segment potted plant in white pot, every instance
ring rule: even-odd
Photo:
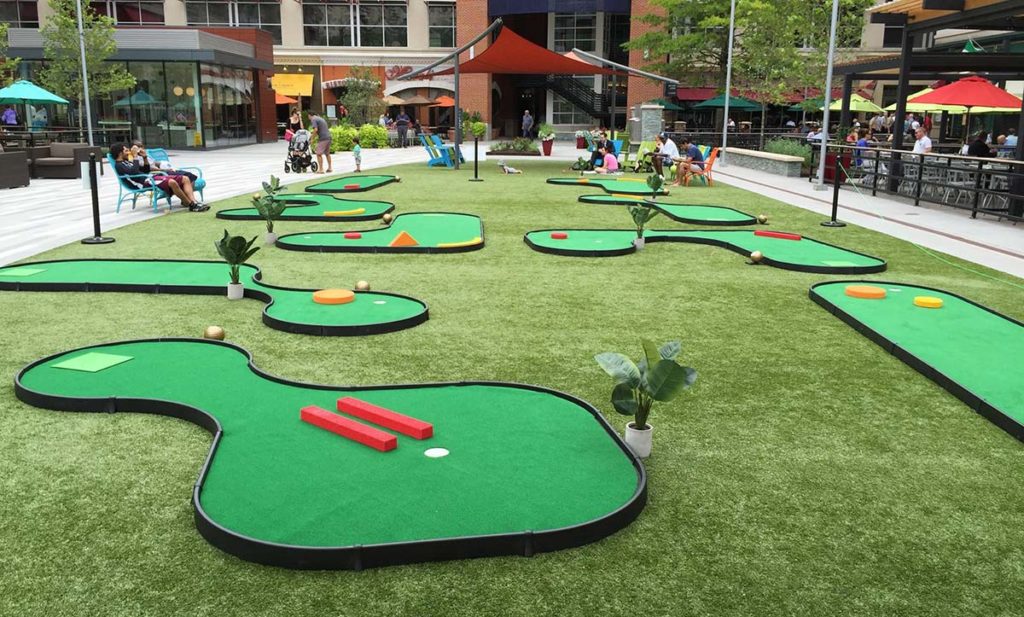
[[[697,373],[693,368],[682,366],[676,360],[682,348],[679,341],[666,342],[659,347],[647,340],[642,340],[644,356],[637,364],[623,354],[607,352],[596,355],[595,360],[615,381],[611,399],[615,410],[624,415],[631,416],[635,419],[627,424],[624,437],[627,444],[639,458],[646,458],[651,453],[653,427],[647,422],[654,401],[667,402],[672,400],[696,381]]]
[[[215,244],[217,251],[230,267],[230,282],[227,287],[227,297],[231,300],[240,300],[244,295],[244,287],[240,280],[240,266],[246,262],[260,248],[251,246],[258,240],[256,236],[247,241],[243,236],[231,236],[225,229],[223,238]]]
[[[266,221],[267,231],[264,244],[271,245],[275,244],[278,237],[274,230],[275,221],[279,219],[287,207],[286,203],[277,199],[277,194],[284,188],[276,176],[271,175],[270,182],[262,182],[264,194],[253,194],[252,201],[253,206]]]
[[[551,156],[552,152],[553,142],[555,138],[555,133],[554,128],[549,124],[543,123],[538,126],[538,136],[541,140],[542,149],[545,156]]]

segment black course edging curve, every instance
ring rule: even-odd
[[[392,183],[401,181],[400,177],[386,174],[365,174],[389,178],[385,181],[368,187],[364,187],[353,189],[333,189],[329,190],[320,188],[318,186],[342,180],[348,179],[348,177],[342,177],[329,180],[325,180],[316,184],[305,187],[305,192],[312,193],[340,193],[344,194],[349,193],[364,192],[385,186]]]
[[[647,494],[646,474],[643,465],[599,412],[587,402],[566,393],[538,386],[512,383],[479,381],[373,386],[332,386],[299,382],[272,375],[257,368],[249,351],[231,343],[201,339],[179,338],[142,339],[96,344],[54,354],[32,362],[19,371],[15,379],[15,392],[18,399],[32,406],[59,411],[88,412],[110,412],[127,411],[165,415],[193,422],[213,434],[213,442],[193,489],[192,499],[197,530],[212,545],[242,559],[262,564],[295,569],[342,569],[361,570],[365,568],[436,561],[510,555],[526,556],[581,546],[604,538],[622,529],[638,517],[646,504]],[[331,390],[348,390],[424,388],[469,385],[499,386],[524,389],[552,394],[576,404],[589,412],[630,460],[637,474],[637,489],[627,503],[605,516],[577,525],[550,530],[449,538],[433,540],[336,547],[309,547],[268,542],[233,532],[212,520],[202,508],[200,494],[222,435],[222,428],[216,418],[197,408],[166,400],[122,398],[76,398],[45,394],[31,390],[22,384],[22,376],[37,366],[69,353],[115,345],[156,341],[195,342],[229,347],[246,356],[250,370],[261,377],[283,384],[304,388]]]
[[[244,287],[244,297],[259,300],[266,304],[262,312],[262,322],[270,328],[289,333],[323,336],[357,336],[388,333],[407,329],[425,322],[429,319],[429,308],[422,300],[400,294],[374,291],[373,294],[411,300],[423,306],[423,312],[410,318],[385,323],[348,326],[307,324],[285,321],[269,315],[267,311],[274,304],[274,297],[260,290]],[[227,286],[143,284],[93,283],[34,283],[23,281],[8,282],[0,281],[0,291],[83,292],[122,292],[188,295],[223,295]],[[221,263],[207,260],[123,259],[90,258],[86,259],[60,259],[14,264],[18,267],[68,262],[97,261],[134,262]],[[261,268],[246,263],[244,267],[255,269],[252,279],[267,288],[293,292],[305,292],[314,293],[316,289],[295,288],[273,285],[263,282]]]
[[[388,204],[389,207],[379,214],[371,215],[359,215],[340,217],[317,215],[283,216],[276,220],[280,222],[296,221],[305,222],[350,222],[368,221],[380,219],[383,215],[394,211],[395,206],[392,202],[376,201],[376,203]],[[222,216],[228,213],[243,210],[249,210],[253,208],[246,207],[220,210],[216,213],[216,218],[224,220],[254,220],[263,221],[263,217],[257,214]],[[294,198],[281,200],[288,204],[307,206],[315,206],[319,202],[308,200],[302,200],[300,193],[289,196]],[[344,202],[363,203],[376,200],[353,200],[334,197],[335,201],[339,203],[339,207],[344,207]]]
[[[804,238],[821,244],[880,261],[879,266],[836,267],[803,265],[777,261],[764,256],[761,263],[782,269],[801,272],[824,274],[866,274],[886,271],[887,262],[877,257],[818,240],[804,235]],[[538,252],[571,257],[606,257],[626,255],[637,251],[634,245],[622,249],[598,250],[579,250],[559,249],[537,245],[529,239],[529,234],[562,231],[568,232],[579,231],[624,231],[619,229],[571,229],[560,228],[554,229],[533,230],[524,235],[524,242],[532,249]],[[738,246],[724,241],[696,236],[653,236],[645,236],[645,244],[661,242],[674,242],[709,245],[727,249],[744,256],[749,256],[750,252]],[[656,234],[660,231],[674,232],[679,230],[650,230],[649,233]],[[711,232],[721,232],[721,230],[705,230]]]
[[[482,218],[476,215],[468,215],[464,213],[444,212],[409,212],[395,216],[391,224],[379,229],[369,230],[344,230],[290,233],[279,237],[275,245],[278,249],[301,252],[334,253],[408,254],[428,254],[461,253],[476,251],[484,248],[485,244],[484,224]],[[314,245],[281,244],[281,240],[293,236],[312,236],[326,234],[343,234],[349,231],[370,232],[374,233],[386,230],[392,226],[396,220],[402,216],[420,214],[440,214],[464,216],[473,216],[479,220],[481,242],[471,245],[455,247],[434,247],[420,246],[406,247],[370,246]]]
[[[818,283],[811,286],[808,293],[811,300],[895,357],[937,384],[965,404],[971,409],[1020,441],[1024,441],[1024,426],[960,384],[882,335],[826,299],[815,291],[816,286],[830,284],[854,284],[866,282],[857,280],[841,280]],[[872,280],[871,285],[908,285],[919,289],[938,292],[958,299],[1022,327],[1024,323],[957,294],[940,289],[915,284]]]
[[[606,195],[580,195],[577,201],[588,205],[621,205],[625,206],[636,205],[649,205],[657,210],[666,217],[681,223],[697,225],[732,226],[745,226],[757,224],[757,218],[745,212],[726,206],[714,206],[710,204],[684,204],[672,203],[664,204],[656,202],[651,204],[623,198],[619,198],[609,195],[613,199],[602,201],[588,201],[587,198],[600,197],[606,197]],[[678,206],[703,206],[720,208],[724,210],[730,210],[749,218],[749,221],[745,220],[715,221],[704,219],[691,219],[674,214],[662,208],[663,205]]]

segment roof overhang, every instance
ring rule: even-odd
[[[868,9],[871,23],[906,27],[908,32],[915,33],[931,32],[942,29],[1024,30],[1024,1],[1020,0],[897,0]]]

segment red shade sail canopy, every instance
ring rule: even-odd
[[[535,44],[512,31],[506,27],[502,27],[495,41],[486,49],[475,57],[459,64],[460,73],[524,74],[601,75],[621,74],[621,73],[568,57]],[[433,73],[437,75],[445,75],[454,73],[452,68]]]
[[[908,102],[915,103],[949,105],[957,105],[967,107],[1006,107],[1019,109],[1022,104],[1022,100],[979,76],[969,76],[948,85],[938,88],[931,92],[909,100]]]

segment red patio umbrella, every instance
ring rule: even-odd
[[[939,87],[931,92],[909,100],[908,102],[927,104],[954,105],[963,106],[967,108],[966,120],[968,131],[970,130],[970,111],[972,107],[1005,107],[1021,109],[1022,103],[1021,99],[1000,88],[983,78],[975,75],[966,77],[945,86]]]

